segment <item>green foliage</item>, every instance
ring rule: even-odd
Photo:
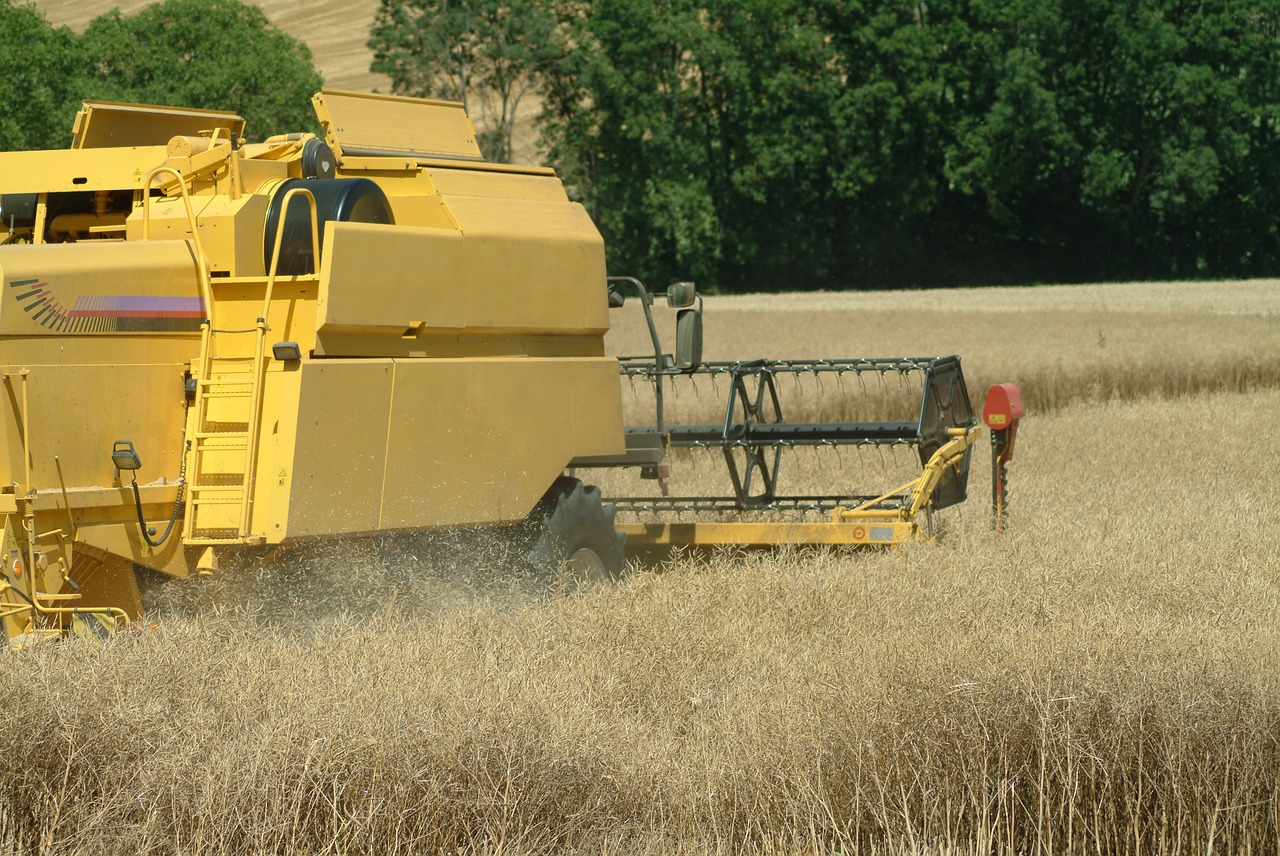
[[[1053,262],[1041,275],[1064,271],[1058,278],[1237,275],[1274,272],[1279,261],[1272,222],[1280,209],[1276,188],[1252,186],[1251,176],[1272,171],[1278,153],[1273,115],[1280,92],[1275,4],[1224,0],[1207,3],[1091,0],[1056,4],[1020,3],[1008,8],[1000,24],[1012,30],[999,47],[996,79],[983,104],[959,125],[946,170],[957,189],[982,203],[977,215],[1005,224],[1001,243]]]
[[[728,290],[1271,274],[1280,266],[1280,150],[1280,53],[1278,0],[953,0],[883,3],[866,0],[657,0],[586,0],[563,11],[560,38],[566,54],[547,77],[543,131],[552,159],[599,220],[611,248],[611,268],[659,280],[691,276]]]
[[[751,267],[762,266],[755,276],[785,276],[787,254],[806,254],[820,265],[829,257],[829,231],[806,228],[822,211],[800,211],[798,206],[824,192],[822,172],[813,170],[824,149],[821,106],[835,86],[825,68],[830,57],[809,4],[784,0],[739,0],[697,4],[686,0],[599,0],[586,15],[566,16],[570,55],[549,86],[548,111],[544,119],[552,161],[565,170],[591,208],[611,246],[611,268],[644,272],[651,278],[693,277],[706,284],[731,282]],[[784,236],[790,245],[784,255],[768,251]]]
[[[94,19],[81,37],[64,27],[53,28],[35,8],[0,0],[0,69],[5,83],[0,89],[0,150],[65,147],[69,143],[72,121],[84,98],[236,111],[246,118],[248,135],[259,137],[284,131],[317,130],[309,99],[322,83],[305,45],[273,28],[259,8],[233,0],[167,0],[127,17],[116,10]]]
[[[92,20],[82,39],[82,53],[90,61],[86,97],[236,111],[246,119],[246,132],[252,139],[287,131],[312,130],[315,123],[309,99],[323,84],[306,45],[273,28],[261,9],[235,0],[165,0],[128,17],[115,10]]]
[[[0,0],[0,68],[3,72],[3,84],[0,88],[0,150],[65,147],[69,144],[72,121],[78,106],[80,69],[75,36],[68,28],[53,28],[33,6],[16,4],[10,0]]]
[[[477,125],[480,145],[489,159],[501,162],[510,160],[512,136],[520,103],[537,85],[547,64],[563,54],[554,41],[557,21],[545,2],[537,0],[381,0],[368,45],[375,52],[371,69],[391,77],[393,94],[461,101]]]

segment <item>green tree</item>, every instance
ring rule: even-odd
[[[611,246],[611,266],[658,279],[685,276],[733,290],[1272,274],[1280,268],[1280,0],[940,0],[888,3],[872,0],[741,0],[584,0],[562,22],[565,58],[549,81],[543,128],[552,158],[594,213]]]
[[[368,45],[375,52],[371,70],[390,76],[393,94],[460,101],[476,123],[480,145],[488,158],[502,163],[511,159],[513,134],[522,101],[538,88],[548,63],[563,54],[556,46],[556,19],[545,0],[381,0]]]
[[[823,112],[828,141],[823,168],[830,185],[829,211],[834,267],[842,273],[835,287],[864,287],[926,282],[935,270],[953,270],[965,243],[973,240],[972,222],[954,231],[950,222],[937,216],[949,189],[942,173],[946,146],[957,116],[964,114],[970,94],[972,57],[983,54],[984,46],[964,24],[932,13],[937,3],[890,4],[828,0],[819,4],[822,31],[828,35],[834,56],[828,68],[835,85]]]
[[[1003,248],[1040,261],[1043,277],[1071,278],[1238,275],[1274,270],[1274,222],[1279,196],[1255,177],[1273,174],[1276,157],[1275,105],[1280,96],[1275,4],[1229,0],[1192,4],[1176,0],[1080,0],[1050,3],[1024,1],[969,5],[972,29],[1001,33],[987,52],[994,76],[984,84],[982,95],[959,120],[944,171],[957,190],[982,201],[976,214],[1000,226]]]
[[[78,105],[81,66],[75,35],[66,27],[54,28],[33,6],[16,4],[9,0],[0,0],[0,70],[4,82],[0,89],[0,150],[59,148],[69,145],[72,121]]]
[[[610,268],[617,272],[636,273],[656,281],[692,277],[708,287],[770,282],[776,288],[811,287],[829,273],[831,229],[812,227],[825,216],[826,101],[834,85],[825,68],[831,55],[809,4],[788,0],[718,0],[706,4],[684,0],[599,0],[562,19],[568,54],[549,83],[543,127],[552,160],[591,209],[610,246]]]
[[[316,129],[309,98],[323,85],[306,45],[274,28],[259,8],[234,0],[164,0],[128,17],[115,10],[92,20],[81,40],[81,50],[89,66],[84,97],[236,111],[246,119],[246,133],[255,139],[282,132]]]

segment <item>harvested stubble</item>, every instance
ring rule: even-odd
[[[997,539],[989,530],[979,465],[970,503],[946,515],[943,541],[887,553],[805,551],[688,556],[576,598],[537,598],[518,586],[494,588],[463,565],[433,564],[423,582],[368,549],[285,571],[264,566],[287,593],[307,576],[311,592],[241,607],[235,579],[203,593],[204,605],[162,617],[158,631],[92,644],[49,645],[9,655],[0,676],[1,825],[12,849],[41,852],[691,852],[1277,852],[1280,844],[1280,516],[1274,499],[1280,390],[1256,387],[1251,392],[1074,402],[1026,421],[1014,465],[1010,531]],[[991,362],[991,346],[965,364]]]
[[[274,631],[257,615],[216,609],[103,645],[51,645],[10,656],[2,674],[5,819],[30,849],[47,852],[435,852],[439,850],[653,852],[1063,852],[1274,852],[1280,844],[1280,628],[1280,528],[1273,491],[1280,392],[1264,391],[1164,401],[1078,405],[1027,423],[1015,470],[1012,529],[994,539],[979,501],[951,519],[945,542],[891,553],[743,553],[677,560],[661,573],[639,572],[617,586],[572,599],[463,601],[454,609],[382,614],[391,583],[368,566],[341,580],[366,618],[313,624],[307,631]]]

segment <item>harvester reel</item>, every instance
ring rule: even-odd
[[[571,592],[587,585],[612,581],[621,575],[624,560],[625,536],[614,528],[615,508],[602,504],[600,488],[584,485],[576,478],[562,477],[557,479],[534,513],[534,520],[542,514],[535,542],[528,555],[530,563],[537,572],[558,580],[563,591]]]

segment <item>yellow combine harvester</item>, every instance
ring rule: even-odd
[[[325,138],[295,133],[246,144],[241,117],[223,112],[86,101],[69,150],[0,153],[0,370],[3,374],[0,512],[4,517],[0,610],[8,638],[23,640],[134,620],[142,611],[134,570],[140,566],[178,577],[216,569],[220,555],[248,547],[348,535],[524,523],[539,530],[528,555],[598,577],[620,571],[624,536],[613,526],[615,506],[647,513],[798,508],[824,512],[821,522],[637,522],[624,527],[635,543],[895,543],[917,535],[916,514],[963,500],[971,445],[978,433],[957,359],[701,363],[701,300],[688,285],[669,288],[665,298],[678,311],[676,355],[664,355],[652,320],[652,296],[635,280],[607,280],[602,239],[582,206],[570,202],[552,169],[493,164],[482,159],[470,121],[458,104],[325,91],[313,98]],[[785,423],[771,397],[776,376],[789,372],[918,372],[926,377],[919,419],[900,423]],[[907,442],[921,449],[922,472],[911,484],[885,495],[779,496],[775,457],[785,445]],[[725,497],[622,497],[606,507],[599,492],[567,474],[595,467],[635,468],[663,483],[670,449],[684,445],[724,448],[735,490]],[[725,377],[733,391],[722,426],[666,425],[662,413],[663,380],[700,373]],[[630,293],[638,295],[653,332],[653,357],[620,361],[604,352],[610,309]],[[655,425],[624,427],[619,366],[624,376],[654,383],[658,408]]]

